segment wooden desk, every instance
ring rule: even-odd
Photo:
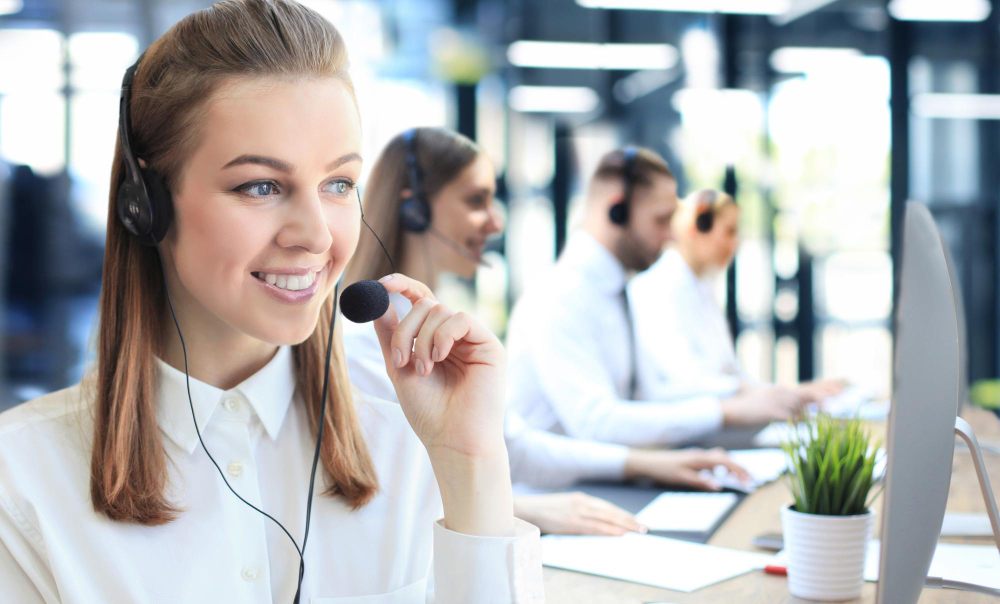
[[[547,567],[544,571],[546,602],[550,604],[640,604],[646,602],[691,603],[781,603],[806,602],[788,594],[786,578],[766,574],[761,571],[752,572],[689,594]],[[766,532],[781,532],[780,508],[793,500],[782,480],[759,489],[744,501],[713,536],[708,544],[757,552],[750,542],[753,537]],[[985,513],[985,508],[969,451],[963,446],[956,446],[952,480],[947,507],[947,511]],[[986,596],[952,590],[924,589],[919,603],[944,603],[995,604],[997,600]],[[979,439],[992,442],[1000,442],[1000,424],[995,415],[980,409],[970,409],[961,415],[973,426]],[[1000,487],[1000,457],[992,454],[983,454],[995,495]],[[875,601],[875,583],[866,583],[858,602],[871,603]],[[880,528],[882,497],[876,503],[875,538]],[[955,543],[991,544],[987,539],[948,539]],[[884,423],[873,424],[873,430],[885,430]]]

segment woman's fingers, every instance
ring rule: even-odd
[[[455,311],[442,304],[437,304],[431,308],[418,331],[413,347],[414,362],[417,374],[421,376],[429,375],[435,362],[439,359],[439,351],[434,342],[438,339],[437,333],[445,322],[455,315]]]
[[[725,455],[719,460],[717,465],[721,465],[727,468],[728,472],[735,474],[742,482],[748,482],[752,480],[752,477],[747,470],[735,462],[727,455]]]
[[[587,508],[583,513],[592,520],[596,520],[612,526],[624,531],[646,532],[646,529],[637,521],[633,515],[626,511],[605,500],[594,497],[589,497],[587,504]]]
[[[742,480],[747,481],[751,479],[751,476],[747,470],[732,460],[725,448],[717,447],[705,452],[712,468],[720,465],[724,467],[731,473],[735,474]]]
[[[421,298],[415,301],[411,309],[404,319],[395,327],[391,340],[391,360],[394,367],[398,369],[407,365],[412,357],[413,343],[418,334],[420,329],[428,315],[437,304],[432,298]]]
[[[452,352],[457,342],[464,341],[470,344],[485,344],[497,339],[491,332],[463,312],[458,312],[437,302],[425,284],[398,273],[394,273],[380,280],[389,293],[400,293],[413,303],[413,307],[402,321],[398,321],[396,314],[390,304],[390,311],[376,322],[376,329],[385,355],[390,365],[396,368],[404,367],[413,362],[415,372],[422,376],[429,375],[435,363],[445,360]],[[487,346],[480,351],[473,350],[472,357],[482,351],[484,362],[492,362],[496,360],[488,355],[494,352],[493,347]],[[466,362],[478,362],[478,358],[460,358]]]
[[[421,282],[400,273],[394,273],[381,278],[379,281],[386,289],[388,293],[399,293],[415,304],[419,300],[425,298],[436,300],[430,288]]]
[[[446,359],[451,353],[455,343],[469,337],[474,325],[469,316],[463,312],[457,312],[452,315],[435,330],[431,346],[435,362],[440,362]]]
[[[628,531],[614,524],[598,520],[586,518],[582,518],[573,523],[573,525],[567,533],[572,534],[606,536],[619,536],[624,535]]]
[[[691,457],[685,465],[692,470],[713,470],[718,466],[722,466],[726,468],[728,472],[735,474],[739,479],[745,482],[752,480],[750,474],[741,466],[733,461],[724,448],[717,447],[710,450],[694,449],[688,450]]]
[[[395,330],[399,322],[397,313],[391,302],[387,310],[381,318],[376,319],[373,323],[382,352],[388,368],[392,365],[392,354],[391,341]]]
[[[685,486],[704,491],[720,491],[722,487],[716,479],[711,474],[701,475],[698,471],[688,468],[684,468],[679,471],[675,480],[675,484]]]

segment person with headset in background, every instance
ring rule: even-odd
[[[642,393],[627,285],[631,273],[647,270],[660,256],[665,245],[672,239],[671,220],[677,207],[677,182],[666,162],[651,149],[628,147],[604,155],[589,182],[582,226],[573,232],[550,274],[516,303],[508,329],[508,408],[516,409],[530,426],[584,438],[641,447],[686,444],[704,439],[724,426],[763,425],[775,417],[797,414],[803,401],[796,393],[773,387],[757,388],[726,397],[703,396],[678,399],[652,391]],[[656,346],[671,346],[673,342],[660,340]]]
[[[539,530],[513,516],[509,466],[502,434],[505,364],[501,342],[477,321],[437,303],[426,286],[401,274],[386,275],[382,292],[402,293],[415,307],[401,322],[391,308],[375,321],[385,365],[399,403],[352,395],[336,322],[338,281],[358,242],[362,215],[356,185],[361,169],[361,125],[342,38],[329,21],[293,0],[230,0],[186,16],[159,38],[124,75],[118,139],[112,171],[96,371],[77,384],[0,414],[0,599],[10,602],[408,602],[542,602]]]
[[[434,288],[441,275],[448,272],[469,279],[474,278],[488,240],[503,231],[504,224],[495,199],[496,175],[492,161],[480,147],[465,136],[443,128],[426,127],[408,130],[392,139],[374,163],[364,197],[364,214],[400,270]],[[508,409],[505,419],[505,438],[510,459],[512,482],[537,487],[558,488],[583,480],[622,480],[628,478],[649,478],[658,482],[716,491],[720,485],[710,476],[699,475],[698,471],[724,465],[745,478],[749,477],[721,451],[643,451],[607,443],[575,439],[526,426],[516,413]],[[643,529],[631,515],[606,501],[580,493],[514,495],[515,515],[538,526],[543,533],[571,533],[617,535]],[[344,322],[344,340],[351,382],[362,391],[390,400],[396,395],[386,373],[378,341],[373,330],[367,325]],[[375,237],[362,237],[355,255],[345,272],[345,281],[354,282],[389,271],[388,260]],[[406,299],[392,293],[392,304],[402,316],[410,306]]]
[[[640,378],[645,387],[655,392],[673,392],[676,396],[706,394],[726,395],[757,386],[737,360],[729,326],[713,292],[714,278],[727,269],[734,259],[739,245],[739,207],[734,198],[725,193],[712,190],[698,190],[683,199],[673,221],[675,242],[652,267],[636,276],[629,284],[629,294],[636,328]],[[821,380],[797,386],[796,391],[808,402],[820,401],[841,391],[845,385],[839,380]],[[784,419],[784,414],[777,410],[774,420]]]

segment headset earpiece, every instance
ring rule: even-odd
[[[622,200],[612,205],[609,211],[609,218],[612,223],[619,226],[626,226],[629,219],[629,206],[635,182],[635,164],[638,153],[637,147],[632,146],[628,146],[623,149],[623,165],[622,169],[623,187],[623,195]]]
[[[696,229],[701,233],[706,234],[710,232],[714,226],[715,206],[718,199],[718,194],[714,191],[706,191],[701,200],[699,200],[695,222]]]
[[[629,212],[627,203],[625,201],[621,201],[612,206],[609,211],[609,217],[612,223],[616,225],[623,226],[627,225]]]
[[[400,208],[400,224],[404,230],[418,234],[426,232],[431,227],[431,207],[428,201],[424,197],[422,189],[422,175],[419,167],[416,150],[416,143],[417,129],[413,128],[406,131],[403,136],[407,149],[407,166],[410,195],[401,201]]]
[[[702,233],[708,233],[712,230],[714,223],[714,211],[710,206],[706,211],[699,213],[695,222],[697,230]]]
[[[401,225],[404,230],[419,234],[427,231],[430,225],[430,209],[429,204],[425,203],[422,199],[411,195],[402,200],[400,206],[400,219]]]
[[[132,147],[132,133],[130,111],[130,100],[133,79],[141,57],[125,71],[120,96],[120,107],[119,134],[122,157],[125,168],[125,174],[116,196],[116,206],[117,214],[124,227],[144,245],[154,246],[164,239],[173,218],[171,195],[166,184],[160,176],[149,170],[144,171],[141,167]]]

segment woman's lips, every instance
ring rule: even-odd
[[[473,256],[478,260],[482,260],[483,254],[487,245],[485,241],[480,242],[478,241],[467,241],[466,247]]]
[[[280,288],[275,285],[270,284],[253,274],[253,281],[260,285],[264,290],[275,299],[280,302],[293,305],[299,305],[307,303],[313,296],[316,292],[322,278],[326,273],[326,266],[316,273],[316,278],[310,286],[304,289],[294,291]]]

